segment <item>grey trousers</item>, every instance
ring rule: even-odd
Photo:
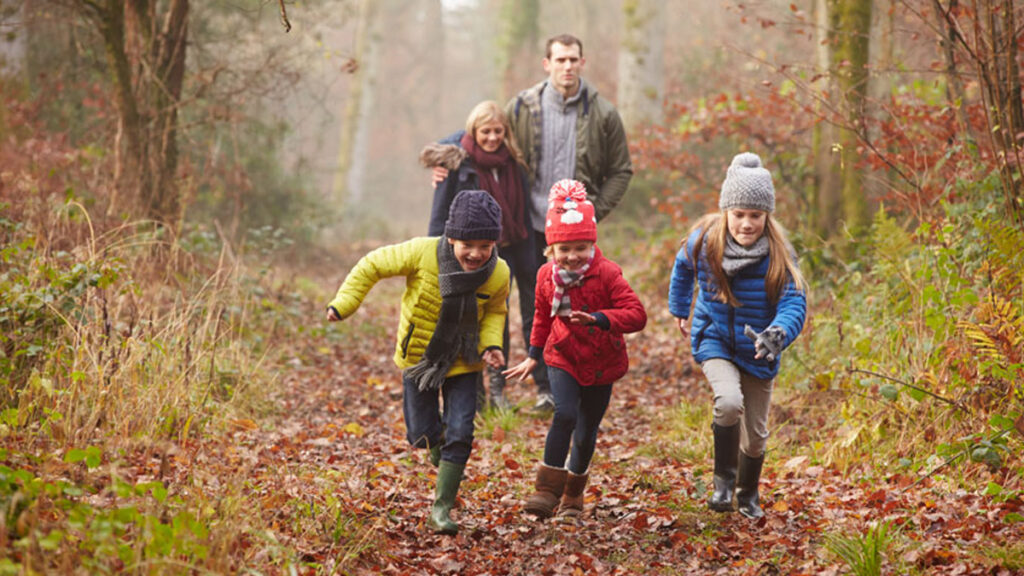
[[[714,397],[713,422],[719,426],[731,426],[739,422],[741,426],[740,447],[743,453],[753,458],[763,456],[769,434],[767,427],[773,384],[771,380],[759,379],[741,371],[730,361],[723,359],[712,359],[702,363],[702,369],[712,388]]]

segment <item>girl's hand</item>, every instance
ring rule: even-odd
[[[689,322],[688,318],[678,318],[678,326],[681,333],[684,338],[688,338],[690,335]]]
[[[596,323],[596,318],[592,315],[585,312],[573,310],[569,315],[569,323],[576,325],[591,325]]]
[[[338,315],[336,310],[332,307],[328,307],[327,312],[327,319],[329,322],[340,321],[343,319]]]
[[[490,367],[497,369],[504,367],[505,363],[505,359],[501,350],[497,348],[492,348],[484,352],[483,359]]]
[[[436,189],[437,185],[443,181],[448,177],[449,172],[446,168],[439,166],[432,168],[432,187]]]
[[[503,371],[503,375],[507,378],[515,378],[517,383],[521,383],[527,376],[531,374],[538,362],[532,358],[527,357],[526,359],[516,366]]]

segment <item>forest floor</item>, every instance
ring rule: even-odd
[[[261,495],[262,516],[281,546],[299,551],[313,573],[366,574],[982,574],[1019,574],[1024,556],[1024,509],[1019,496],[1002,499],[948,487],[937,478],[875,470],[870,464],[846,470],[823,464],[813,448],[815,419],[834,411],[840,400],[825,393],[778,393],[773,410],[773,432],[761,490],[766,517],[758,521],[708,511],[705,504],[711,477],[710,394],[698,370],[685,357],[667,310],[645,297],[650,317],[646,331],[629,337],[632,371],[617,384],[599,437],[583,516],[575,521],[536,521],[522,512],[522,501],[530,492],[549,422],[528,413],[534,397],[531,382],[510,386],[508,394],[521,408],[517,413],[487,412],[478,416],[476,438],[453,518],[462,526],[456,537],[433,535],[424,524],[433,494],[435,471],[423,452],[407,445],[402,414],[400,375],[391,360],[401,282],[380,284],[353,318],[328,329],[338,331],[330,341],[311,344],[307,357],[296,359],[277,400],[282,409],[272,422],[243,422],[225,438],[204,443],[187,460],[198,466],[215,461],[247,468],[247,489]],[[845,543],[850,555],[845,561],[836,553]],[[1005,470],[1004,482],[1016,477]]]

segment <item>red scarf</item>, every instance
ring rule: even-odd
[[[502,229],[499,244],[505,245],[521,241],[527,238],[528,231],[524,219],[525,201],[519,168],[504,141],[495,152],[487,152],[477,145],[472,134],[468,132],[462,138],[460,144],[475,164],[480,187],[495,198],[502,210]],[[496,181],[491,169],[497,170],[498,178]]]

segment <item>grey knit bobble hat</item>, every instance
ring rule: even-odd
[[[445,237],[456,240],[489,240],[498,241],[501,234],[502,212],[498,203],[488,192],[481,190],[466,190],[457,194],[450,207],[448,218],[445,225]]]
[[[722,186],[719,204],[720,210],[725,210],[737,208],[762,210],[770,213],[774,211],[775,203],[775,196],[771,173],[762,166],[761,159],[754,153],[746,152],[737,155],[733,158]]]

